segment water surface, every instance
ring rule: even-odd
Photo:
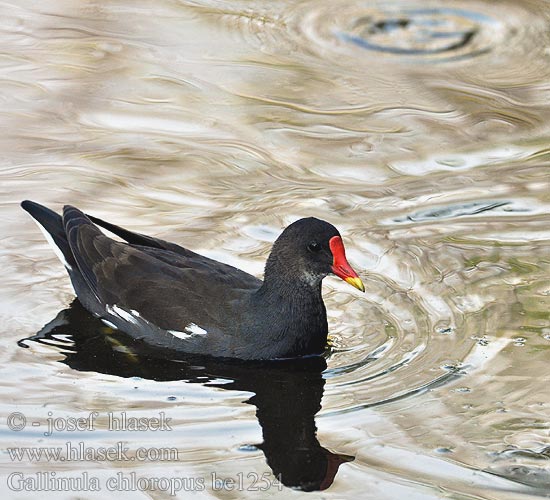
[[[299,498],[523,499],[549,497],[550,263],[550,39],[548,2],[431,1],[427,2],[285,1],[30,2],[1,3],[1,185],[3,285],[0,298],[3,339],[1,354],[2,491],[5,498],[29,498],[33,493],[9,490],[6,480],[15,471],[29,477],[52,471],[61,477],[97,476],[103,491],[82,493],[79,498],[105,498],[107,481],[119,473],[144,478],[187,479],[197,498]],[[325,366],[244,369],[197,362],[158,361],[129,351],[123,338],[105,329],[71,303],[74,295],[62,266],[18,203],[28,197],[57,209],[67,202],[127,228],[169,239],[260,276],[272,241],[289,222],[311,215],[328,220],[341,229],[350,259],[368,287],[364,296],[333,277],[324,280],[331,338]],[[11,446],[63,447],[68,442],[92,447],[177,448],[177,460],[16,461],[4,450]],[[171,417],[170,432],[111,430],[108,418],[124,412],[131,417]],[[44,437],[48,418],[85,417],[98,412],[93,431],[60,431]],[[167,491],[117,491],[121,498],[171,498]],[[21,431],[9,430],[6,418],[15,411],[25,415],[28,425]],[[243,479],[239,492],[217,487],[212,478]],[[254,477],[268,479],[269,491],[254,490]],[[76,493],[45,492],[44,498],[75,498]],[[285,487],[271,482],[281,473]],[[182,487],[176,498],[192,495]]]

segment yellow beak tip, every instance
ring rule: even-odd
[[[358,289],[362,292],[365,292],[365,288],[363,283],[361,279],[358,277],[349,277],[345,279],[346,282]]]

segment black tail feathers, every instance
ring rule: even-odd
[[[53,240],[49,242],[55,247],[54,250],[58,250],[62,255],[58,255],[65,265],[75,267],[76,263],[68,242],[66,235],[62,217],[58,214],[50,209],[44,206],[29,200],[26,200],[21,203],[21,207],[31,215],[44,231],[47,238]]]

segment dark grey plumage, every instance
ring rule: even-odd
[[[302,219],[288,226],[275,243],[266,265],[264,281],[238,269],[203,256],[172,243],[132,232],[97,218],[86,215],[75,207],[65,206],[62,217],[49,209],[31,201],[26,201],[21,204],[48,232],[64,257],[69,275],[78,298],[89,311],[135,338],[157,347],[168,347],[186,352],[247,359],[268,359],[318,354],[324,351],[327,335],[326,311],[321,294],[321,280],[330,273],[334,258],[329,247],[329,239],[340,234],[333,225],[315,218]],[[126,241],[121,243],[106,236],[97,226],[107,229]]]

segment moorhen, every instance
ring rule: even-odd
[[[88,215],[72,206],[64,206],[63,216],[35,202],[25,201],[20,205],[36,220],[66,268],[77,296],[82,305],[109,326],[121,330],[153,347],[168,348],[195,354],[251,360],[277,359],[321,354],[325,349],[328,331],[326,313],[321,293],[321,280],[332,272],[363,292],[363,283],[346,259],[344,246],[338,230],[327,222],[311,217],[298,220],[287,227],[275,242],[265,267],[264,281],[236,268],[195,253],[176,244],[133,232]],[[120,242],[105,236],[98,225],[126,241]]]

